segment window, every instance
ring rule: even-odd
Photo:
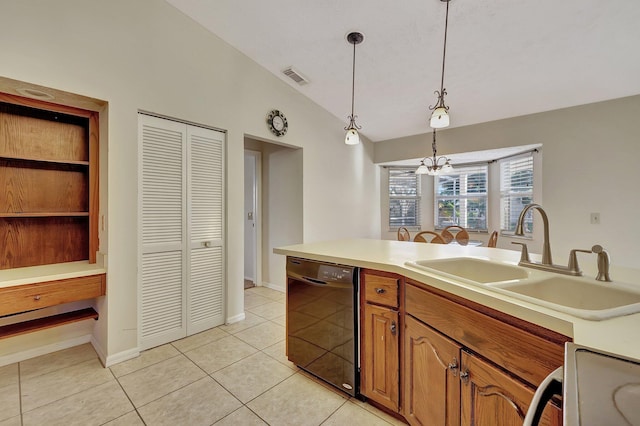
[[[454,169],[453,173],[436,176],[435,181],[435,229],[441,229],[451,225],[459,225],[469,230],[482,231],[487,231],[487,186],[488,166],[463,167]]]
[[[501,233],[513,234],[520,213],[525,206],[533,202],[533,159],[532,152],[523,156],[500,161],[500,185]],[[524,229],[527,234],[533,232],[533,221],[531,213],[525,218]]]
[[[389,178],[388,182],[389,194],[389,225],[390,229],[395,229],[399,227],[420,227],[420,184],[419,175],[415,175],[415,169],[399,168],[389,168]]]

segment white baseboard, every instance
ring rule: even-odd
[[[105,368],[113,365],[139,356],[140,352],[139,348],[133,348],[110,356],[106,355],[105,351],[94,337],[92,337],[91,342],[102,364]]]
[[[286,292],[286,288],[283,286],[276,285],[268,282],[263,282],[262,285],[268,288],[285,293]]]
[[[227,318],[226,323],[227,324],[232,324],[243,320],[247,317],[246,316],[244,312],[243,313],[236,315],[232,317]]]
[[[105,367],[109,367],[116,364],[138,357],[140,355],[140,351],[138,347],[123,351],[113,355],[107,356],[104,363]]]
[[[98,342],[92,334],[90,341],[93,347],[96,352],[103,367],[107,367],[106,362],[106,354],[104,350],[100,344]]]
[[[81,336],[43,346],[38,347],[27,350],[6,355],[0,357],[0,366],[4,366],[54,352],[91,342],[92,337],[91,334],[87,334]]]

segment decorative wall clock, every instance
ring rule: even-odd
[[[279,137],[285,135],[288,129],[288,123],[286,118],[283,113],[278,110],[272,110],[269,114],[267,118],[267,122],[268,126],[272,133]]]

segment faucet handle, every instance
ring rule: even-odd
[[[578,264],[576,252],[588,253],[592,253],[592,250],[584,249],[571,249],[570,252],[568,266],[569,271],[575,274],[576,275],[582,275],[582,272]]]
[[[515,242],[511,242],[512,244],[521,245],[522,247],[520,262],[520,263],[525,262],[530,263],[530,261],[527,244],[525,243],[517,242],[513,241]]]

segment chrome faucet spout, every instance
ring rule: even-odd
[[[550,245],[549,232],[549,223],[547,215],[543,208],[538,204],[532,203],[524,207],[520,214],[516,225],[516,229],[514,235],[519,236],[524,236],[524,220],[528,211],[532,209],[538,210],[543,220],[544,234],[543,244],[542,263],[544,265],[553,265]]]

